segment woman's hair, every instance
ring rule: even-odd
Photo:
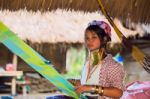
[[[101,40],[103,41],[101,42],[106,42],[106,43],[111,40],[110,35],[111,37],[111,28],[107,23],[103,21],[99,21],[93,20],[93,21],[89,23],[87,28],[86,29],[86,30],[93,31],[97,34],[100,39]]]
[[[105,48],[107,51],[108,49],[106,49],[107,43],[110,41],[111,41],[110,35],[107,34],[109,33],[106,33],[104,29],[103,30],[103,26],[101,29],[101,26],[96,24],[92,24],[91,26],[91,24],[86,28],[86,32],[87,31],[95,32],[98,36],[100,40],[102,43],[100,47],[101,48]]]
[[[99,21],[93,20],[93,21],[89,23],[87,29],[86,27],[86,31],[88,31],[95,32],[98,36],[100,40],[102,43],[100,47],[100,48],[104,47],[102,48],[106,48],[108,42],[111,41],[111,28],[107,23],[103,21]]]
[[[104,43],[106,43],[110,41],[111,39],[108,34],[103,30],[105,29],[103,29],[97,25],[90,25],[86,28],[86,32],[87,30],[90,31],[95,32],[98,36],[101,42],[102,41]]]

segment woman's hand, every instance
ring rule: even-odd
[[[84,92],[90,92],[92,90],[92,86],[82,85],[75,87],[75,92],[79,94],[80,94]]]
[[[69,79],[67,80],[75,86],[80,86],[81,85],[80,80],[76,79]]]

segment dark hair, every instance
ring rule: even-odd
[[[111,37],[110,39],[109,35],[106,34],[104,30],[104,29],[101,28],[97,25],[90,25],[86,28],[86,32],[88,29],[88,31],[92,31],[96,33],[98,36],[100,40],[100,42],[101,40],[103,44],[105,44],[111,40]]]

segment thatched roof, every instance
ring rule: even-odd
[[[97,19],[106,20],[105,18],[97,13],[87,13],[71,11],[59,10],[59,9],[55,11],[40,13],[42,12],[30,12],[26,10],[13,11],[4,11],[6,10],[0,11],[0,20],[19,36],[20,38],[24,40],[28,40],[32,42],[36,42],[41,43],[45,42],[52,43],[63,42],[76,43],[78,42],[83,43],[84,41],[84,31],[88,24],[88,23],[94,19],[97,20]]]
[[[99,10],[99,6],[97,0],[0,0],[0,9],[5,10],[3,9],[15,10],[24,9],[35,11],[39,10],[43,12],[44,11],[49,11],[54,10],[59,8],[61,9],[65,9],[69,10],[70,9],[83,11],[88,12],[94,12]],[[130,19],[135,22],[150,23],[150,4],[150,0],[102,0],[106,9],[112,18],[113,17],[117,17],[124,21],[130,20]]]
[[[102,0],[105,1],[104,4],[111,17],[117,17],[121,19],[122,20],[126,21],[130,20],[134,22],[146,23],[150,23],[150,0]]]
[[[40,42],[38,43],[45,42],[51,43],[62,42],[71,42],[75,43],[78,42],[83,43],[84,39],[84,31],[87,26],[88,22],[92,21],[93,20],[103,20],[107,21],[104,16],[99,13],[99,9],[98,5],[97,0],[85,0],[37,0],[25,0],[0,0],[0,21],[2,21],[21,38],[25,40],[29,40],[33,42]],[[131,19],[125,19],[127,24],[128,22],[132,29],[134,26],[134,32],[133,30],[129,30],[123,27],[121,22],[119,21],[115,21],[115,22],[118,27],[123,33],[126,36],[130,35],[134,35],[138,33],[142,35],[145,31],[150,32],[150,28],[146,26],[141,24],[136,24],[129,21]],[[109,0],[109,2],[105,2],[108,0],[105,0],[104,4],[108,7],[105,8],[108,9],[110,5],[116,3],[112,0]],[[115,41],[119,41],[112,28],[112,37]],[[117,5],[116,5],[111,8],[113,13],[114,9],[118,10],[116,9]],[[124,18],[119,14],[115,14],[120,16],[120,18]],[[115,12],[121,13],[120,11],[121,10]],[[127,3],[126,2],[122,4],[122,5]],[[4,10],[7,9],[9,10]],[[19,10],[22,9],[24,10]]]
[[[73,11],[59,10],[48,12],[40,13],[42,12],[30,12],[26,10],[12,11],[2,10],[4,11],[0,11],[0,21],[1,21],[5,24],[21,38],[24,40],[28,40],[32,42],[36,42],[41,43],[45,42],[52,43],[62,42],[77,43],[77,42],[82,43],[84,42],[84,31],[88,24],[90,22],[93,20],[102,20],[107,22],[106,18],[99,13],[97,12],[90,13],[86,13],[78,11]],[[117,25],[118,27],[126,37],[130,35],[135,35],[138,33],[142,36],[144,32],[142,27],[139,25],[137,29],[135,27],[135,30],[130,30],[123,27],[119,20],[115,19],[114,21]],[[118,42],[119,40],[112,27],[112,41]]]
[[[92,3],[91,0],[0,0],[0,8],[3,9],[16,10],[22,9],[26,8],[27,10],[38,11],[36,10],[45,11],[49,11],[59,9],[57,8],[64,9],[69,9],[86,11],[90,12],[88,11],[92,12],[98,10],[98,6],[96,2],[96,0],[92,0]]]

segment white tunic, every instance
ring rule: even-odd
[[[84,85],[99,85],[99,81],[100,83],[99,78],[101,66],[101,64],[95,65],[92,69],[90,73],[90,77],[87,79],[89,71],[88,73],[89,64],[88,66],[88,63],[90,62],[87,62],[84,67],[82,72],[81,79],[81,84]]]
[[[101,64],[96,65],[92,68],[90,77],[88,78],[90,79],[87,79],[88,75],[88,70],[89,66],[87,61],[87,65],[86,63],[85,65],[82,72],[81,81],[81,85],[99,85],[100,82],[99,79],[100,81],[99,76],[100,74]],[[87,96],[97,97],[98,95],[97,94],[85,93],[83,94]]]

